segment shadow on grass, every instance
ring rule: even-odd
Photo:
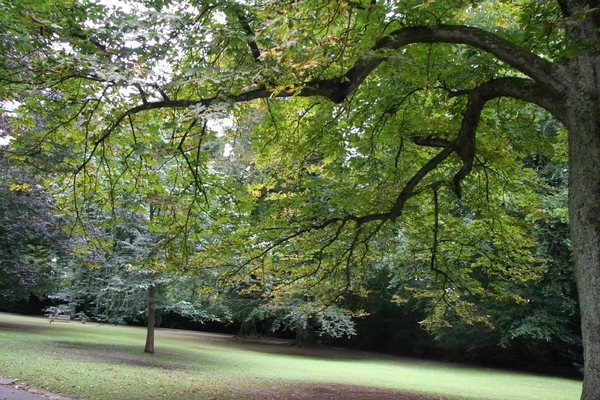
[[[102,344],[97,344],[88,342],[66,341],[55,341],[51,343],[52,350],[64,357],[77,361],[90,362],[105,362],[123,364],[134,367],[180,371],[191,371],[198,370],[198,364],[204,367],[209,366],[216,368],[220,363],[213,357],[194,354],[193,362],[190,362],[191,356],[182,351],[170,350],[161,350],[159,354],[147,354],[142,352],[140,346],[136,345]]]
[[[343,361],[353,361],[380,360],[422,365],[436,365],[447,366],[448,364],[441,361],[414,358],[391,355],[384,354],[324,345],[320,345],[316,347],[300,347],[294,346],[294,341],[290,339],[267,338],[263,339],[246,339],[228,336],[224,335],[221,339],[221,343],[229,348],[233,348],[241,350],[270,354],[290,356],[295,356],[320,360]],[[462,367],[460,364],[452,364],[453,366]]]
[[[5,321],[0,321],[0,330],[18,331],[28,333],[34,333],[36,334],[45,332],[52,328],[48,322],[48,326],[29,324],[24,324]]]

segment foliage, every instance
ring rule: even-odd
[[[430,298],[413,298],[406,285],[389,265],[372,268],[367,280],[369,295],[366,299],[350,297],[344,305],[351,308],[363,307],[369,313],[368,317],[357,321],[358,336],[348,344],[360,348],[433,357],[443,357],[458,361],[481,362],[517,367],[559,366],[576,373],[581,367],[581,338],[576,286],[566,213],[567,169],[561,149],[556,147],[553,159],[538,152],[529,154],[523,162],[535,170],[543,185],[539,188],[543,199],[531,232],[536,242],[533,252],[542,271],[537,279],[524,282],[510,282],[507,287],[515,297],[497,298],[484,298],[476,302],[478,315],[485,315],[487,324],[477,323],[477,319],[464,321],[451,313],[447,313],[447,326],[427,335],[419,329],[419,323],[425,319],[425,311],[430,305]],[[541,118],[538,127],[546,136],[560,135],[556,122]],[[395,306],[388,303],[394,297],[401,301]],[[532,218],[523,213],[520,218]],[[468,217],[471,213],[462,213]]]
[[[192,282],[197,282],[187,271],[185,254],[176,253],[181,242],[153,226],[154,218],[150,219],[139,212],[132,211],[126,207],[115,207],[106,212],[94,207],[88,202],[88,214],[92,223],[85,232],[87,243],[80,243],[77,251],[80,256],[78,264],[73,266],[61,291],[53,296],[67,302],[81,314],[97,320],[118,323],[133,322],[147,319],[148,305],[148,291],[151,286],[157,287],[157,295],[155,307],[158,313],[173,312],[200,320],[214,318],[208,309],[199,308],[193,305],[201,300]],[[158,212],[151,211],[153,218]],[[160,325],[159,317],[156,325]]]
[[[465,100],[460,91],[499,73],[490,57],[474,54],[461,45],[411,47],[398,52],[377,40],[404,25],[428,23],[434,15],[442,23],[474,22],[490,13],[487,2],[469,12],[432,2],[423,14],[407,4],[358,6],[351,4],[310,2],[272,8],[259,3],[244,5],[229,2],[183,7],[160,1],[123,9],[97,5],[70,19],[56,17],[57,10],[31,7],[32,18],[20,21],[48,52],[23,59],[25,70],[44,70],[55,94],[31,92],[14,115],[15,126],[29,126],[21,107],[49,117],[38,145],[45,149],[69,143],[69,155],[62,159],[72,173],[77,196],[65,199],[83,219],[82,207],[93,199],[103,209],[126,205],[134,211],[142,211],[150,204],[165,211],[153,225],[172,237],[179,236],[185,253],[199,212],[206,213],[216,235],[202,249],[212,253],[196,263],[235,265],[239,274],[275,277],[269,292],[285,295],[308,294],[323,303],[335,302],[340,293],[361,293],[365,269],[383,257],[389,257],[387,244],[405,236],[406,256],[413,259],[412,267],[398,275],[426,279],[419,295],[437,298],[439,307],[432,307],[431,327],[442,325],[448,309],[466,319],[473,315],[474,303],[460,297],[505,296],[506,281],[531,279],[537,271],[530,271],[532,241],[527,236],[528,227],[515,214],[533,212],[536,179],[511,160],[522,157],[528,146],[513,145],[513,131],[503,123],[504,116],[518,112],[525,125],[529,115],[520,103],[509,101],[481,110],[488,117],[478,139],[480,150],[468,176],[455,172],[465,160],[445,150],[435,157],[434,147],[450,148],[452,132],[460,131]],[[259,153],[254,165],[261,170],[260,181],[247,182],[249,198],[211,168],[211,144],[219,130],[207,122],[233,115],[238,122],[252,116],[258,107],[266,117],[251,135]],[[331,84],[351,66],[362,67],[368,58],[387,64],[363,81],[361,87],[339,105]],[[30,139],[14,131],[16,151],[23,155],[33,152]],[[434,66],[446,61],[450,53],[456,67],[433,76]],[[35,12],[54,22],[39,35],[32,29],[47,19],[35,17]],[[519,25],[502,20],[485,23],[506,25],[507,32],[518,32]],[[522,128],[523,141],[540,142],[539,138]],[[255,98],[266,98],[259,106],[235,105]],[[481,65],[465,75],[461,63]],[[20,47],[4,53],[11,59],[24,52]],[[16,20],[21,11],[14,9],[9,15]],[[419,164],[437,160],[424,170]],[[220,209],[208,211],[218,201]],[[471,212],[469,220],[459,213]]]
[[[540,206],[541,213],[531,231],[537,243],[535,253],[544,271],[537,280],[520,285],[513,282],[513,290],[522,301],[507,304],[488,302],[481,305],[481,312],[489,314],[495,330],[485,335],[489,340],[481,341],[482,333],[476,327],[458,325],[454,329],[437,332],[435,336],[459,359],[464,357],[480,360],[498,360],[497,354],[488,347],[501,346],[504,350],[505,362],[529,360],[534,363],[573,365],[578,368],[582,367],[580,325],[577,292],[566,209],[567,201],[567,167],[562,152],[557,147],[553,158],[537,153],[530,154],[524,162],[534,168],[543,181],[543,201]],[[560,135],[555,121],[542,119],[544,135],[553,136]]]
[[[318,335],[324,338],[338,338],[346,336],[349,337],[356,334],[355,325],[350,311],[342,309],[336,306],[324,306],[305,301],[289,301],[278,304],[267,304],[261,312],[273,317],[272,331],[276,331],[282,327],[295,331],[299,328],[306,328],[309,320],[313,325],[311,328],[315,327],[318,331]]]
[[[61,230],[66,222],[65,216],[58,213],[52,200],[43,189],[40,178],[35,176],[22,164],[8,158],[4,147],[0,152],[0,242],[0,290],[3,301],[26,300],[32,295],[43,296],[58,287],[63,278],[63,274],[69,263],[70,237]]]

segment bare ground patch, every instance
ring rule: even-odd
[[[432,397],[420,394],[386,389],[349,385],[335,384],[333,385],[301,385],[287,386],[281,389],[252,389],[249,393],[252,399],[270,399],[274,400],[293,399],[328,400],[337,400],[341,399],[350,400],[377,400],[381,399],[408,400],[445,400],[440,397]]]

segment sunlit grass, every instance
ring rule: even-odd
[[[145,332],[143,328],[77,323],[49,323],[46,319],[0,314],[0,375],[13,377],[40,388],[86,399],[134,399],[160,397],[164,398],[227,399],[253,398],[252,389],[283,390],[287,387],[300,384],[336,384],[365,386],[408,391],[454,399],[519,399],[560,400],[579,399],[581,381],[478,368],[465,367],[358,352],[295,351],[288,346],[235,341],[227,337],[188,331],[156,330],[156,355],[143,354]]]

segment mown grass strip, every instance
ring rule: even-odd
[[[205,398],[230,399],[255,398],[256,389],[278,392],[300,385],[354,385],[408,391],[454,399],[576,400],[580,397],[581,381],[576,380],[446,364],[359,352],[321,349],[297,350],[286,345],[254,343],[236,341],[227,336],[196,332],[159,329],[156,338],[156,355],[143,354],[145,329],[133,327],[72,323],[50,323],[44,319],[0,313],[0,375],[13,377],[40,388],[90,400],[112,398],[129,399],[152,398],[171,398],[192,399]]]

